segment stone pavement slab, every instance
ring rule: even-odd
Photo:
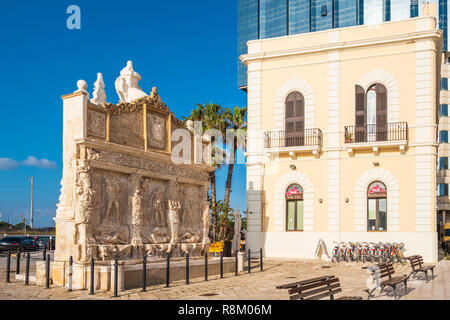
[[[284,284],[325,275],[334,275],[339,278],[343,290],[342,295],[355,295],[368,299],[366,282],[369,276],[367,268],[370,264],[354,263],[341,263],[333,264],[329,262],[292,259],[268,259],[264,261],[265,269],[262,273],[255,268],[252,273],[242,272],[236,277],[233,273],[225,274],[223,280],[218,276],[211,277],[205,282],[203,278],[191,279],[191,285],[186,285],[184,280],[172,282],[167,289],[164,285],[148,286],[146,292],[141,292],[141,288],[119,292],[119,298],[112,298],[112,292],[97,292],[93,295],[89,295],[87,290],[76,290],[68,293],[67,288],[54,287],[47,289],[33,285],[25,286],[23,282],[12,278],[10,284],[5,283],[5,270],[0,270],[0,299],[5,300],[11,299],[54,300],[79,299],[100,300],[106,299],[119,300],[260,300],[284,300],[289,299],[287,291],[276,289],[277,285]],[[428,281],[421,273],[415,278],[411,277],[408,283],[408,291],[405,291],[402,285],[397,289],[396,296],[402,300],[417,300],[450,299],[450,261],[443,260],[436,264],[434,280],[430,275]],[[381,293],[378,288],[371,299],[378,300],[394,300],[395,294],[391,288],[387,288]],[[409,264],[405,265],[397,264],[394,271],[399,274],[410,274]]]

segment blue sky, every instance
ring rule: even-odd
[[[76,91],[76,80],[83,79],[89,83],[88,91],[92,94],[93,86],[97,72],[103,73],[108,102],[117,103],[118,97],[114,89],[114,81],[128,60],[132,60],[136,71],[141,74],[142,79],[139,83],[142,89],[149,93],[155,85],[160,95],[177,117],[188,116],[195,103],[215,102],[225,107],[246,106],[246,94],[237,88],[237,0],[156,1],[150,0],[105,1],[61,0],[17,0],[0,2],[1,75],[0,80],[1,107],[0,126],[0,220],[8,221],[11,211],[11,219],[14,224],[19,222],[21,213],[28,217],[30,204],[30,187],[26,177],[35,176],[35,225],[40,226],[54,225],[53,220],[58,200],[62,170],[62,95]],[[232,206],[244,211],[246,207],[245,190],[245,165],[236,165],[231,198]],[[68,5],[77,4],[81,10],[81,30],[69,30],[66,25]],[[223,197],[227,166],[217,172],[218,199]]]

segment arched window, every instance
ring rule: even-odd
[[[287,189],[285,194],[286,204],[286,231],[303,231],[303,190],[301,186],[297,184],[291,184]]]
[[[379,181],[375,181],[370,184],[367,190],[367,201],[368,199],[367,212],[368,218],[367,223],[368,227],[368,231],[387,231],[387,190],[386,185]]]
[[[378,83],[373,85],[365,92],[361,86],[356,85],[355,90],[355,142],[386,141],[387,139],[387,91],[384,85]]]
[[[305,117],[304,106],[305,104],[303,95],[299,92],[291,92],[287,97],[285,103],[285,126],[286,142],[286,146],[300,146],[304,145],[304,127]]]

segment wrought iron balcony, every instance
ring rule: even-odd
[[[274,149],[282,148],[303,147],[322,147],[322,131],[317,128],[312,128],[299,131],[268,131],[264,133],[265,148]]]
[[[394,122],[396,123],[379,124],[375,124],[352,126],[345,126],[345,144],[352,143],[382,142],[395,141],[408,141],[408,126],[407,122]]]

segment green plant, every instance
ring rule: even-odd
[[[345,135],[345,141],[352,142],[353,140],[353,134],[349,132],[346,132]]]

